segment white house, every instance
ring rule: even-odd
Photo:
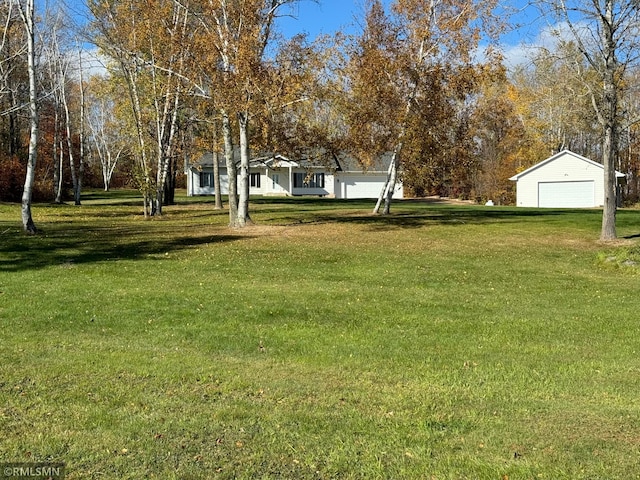
[[[383,159],[365,171],[352,160],[333,158],[329,164],[307,161],[293,161],[281,155],[271,157],[254,159],[250,163],[249,181],[250,185],[250,195],[274,195],[287,196],[310,195],[344,199],[369,198],[377,198],[385,184],[390,157]],[[189,195],[214,195],[213,166],[213,155],[209,152],[187,169],[187,191]],[[228,194],[228,177],[224,157],[219,155],[219,169],[222,194]],[[394,193],[394,198],[403,198],[403,185],[399,182]]]
[[[523,207],[573,208],[598,207],[604,205],[604,166],[600,164],[568,150],[564,150],[510,178],[516,182],[517,197],[516,204]],[[615,172],[619,182],[626,178],[623,173]]]

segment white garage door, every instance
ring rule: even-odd
[[[572,208],[595,207],[595,181],[568,181],[566,182],[539,182],[538,201],[539,207],[548,208]]]
[[[383,188],[386,176],[373,175],[363,178],[363,175],[341,175],[336,186],[336,194],[337,198],[346,198],[350,199],[367,198],[377,198]]]

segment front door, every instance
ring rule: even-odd
[[[283,191],[283,189],[280,183],[280,174],[276,173],[272,173],[272,191],[278,193],[284,192]]]

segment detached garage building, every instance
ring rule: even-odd
[[[517,196],[516,205],[524,207],[559,208],[579,208],[598,207],[604,205],[604,166],[568,150],[564,150],[518,174],[509,179],[516,182]],[[624,174],[616,172],[618,181],[625,178]]]

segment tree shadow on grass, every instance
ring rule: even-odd
[[[18,231],[5,232],[0,240],[0,272],[14,272],[60,265],[86,264],[100,262],[146,259],[168,254],[178,251],[206,244],[231,242],[251,238],[251,236],[175,234],[154,236],[154,232],[141,232],[139,228],[119,226],[94,229],[66,224],[57,226],[34,236],[27,236]]]
[[[466,203],[456,203],[447,199],[431,198],[394,200],[391,215],[375,215],[371,213],[376,200],[366,199],[339,199],[308,196],[296,196],[292,197],[256,197],[251,199],[252,206],[257,214],[266,222],[273,225],[295,225],[332,223],[368,225],[372,230],[386,230],[390,228],[418,228],[433,224],[448,225],[503,223],[516,223],[538,219],[555,218],[559,220],[580,219],[591,216],[601,217],[601,211],[592,209],[541,209],[510,206],[500,206],[490,207]]]
[[[359,214],[345,215],[338,212],[334,214],[320,211],[307,221],[301,221],[297,223],[350,223],[368,226],[371,230],[406,229],[421,228],[430,225],[453,225],[503,223],[519,223],[538,219],[553,218],[562,219],[577,218],[595,214],[599,217],[599,213],[586,210],[549,210],[505,208],[487,208],[475,206],[445,206],[439,205],[435,207],[426,206],[419,209],[414,208],[410,211],[404,211],[397,209],[389,215]]]

